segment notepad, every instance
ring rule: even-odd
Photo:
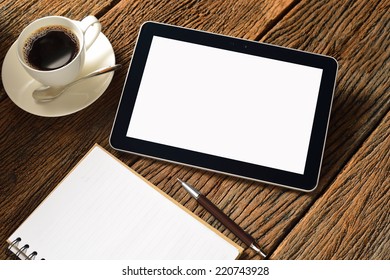
[[[9,249],[21,259],[166,259],[236,259],[243,249],[226,237],[127,166],[96,144],[90,151],[8,239]]]

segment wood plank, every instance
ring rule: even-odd
[[[321,53],[335,57],[339,63],[339,71],[334,99],[322,175],[323,186],[331,180],[339,170],[342,165],[348,160],[390,108],[389,81],[388,71],[390,54],[388,50],[390,38],[390,17],[388,12],[390,4],[386,1],[377,1],[363,0],[344,3],[343,1],[329,0],[331,1],[308,1],[300,3],[283,21],[276,25],[274,30],[265,36],[264,41],[299,49]],[[316,21],[315,18],[322,18],[321,22]]]
[[[150,160],[138,161],[134,166],[160,187],[232,238],[231,234],[221,226],[181,190],[175,181],[177,177],[184,178],[198,187],[235,220],[256,237],[269,253],[273,250],[301,217],[316,198],[328,185],[382,116],[389,109],[388,96],[388,75],[384,72],[388,63],[386,48],[388,44],[388,17],[386,13],[388,6],[383,2],[373,5],[371,1],[357,1],[345,3],[338,1],[307,1],[282,18],[281,22],[263,40],[267,42],[317,51],[336,56],[340,63],[340,71],[320,188],[317,193],[303,195],[295,192],[211,173]],[[52,119],[35,117],[19,110],[6,97],[0,105],[0,112],[8,117],[0,120],[0,130],[3,136],[0,143],[2,159],[1,166],[3,171],[1,175],[2,188],[0,192],[0,237],[8,236],[25,217],[31,212],[56,184],[60,178],[90,147],[95,141],[107,147],[107,140],[125,74],[125,68],[117,73],[107,93],[90,107],[72,116]],[[146,2],[144,7],[137,1],[126,4],[122,2],[102,19],[105,32],[112,42],[119,62],[126,66],[129,61],[139,23],[145,20],[154,20],[200,28],[225,34],[248,38],[256,37],[257,29],[266,31],[270,23],[263,20],[261,12],[267,13],[263,2],[256,5],[261,28],[245,28],[238,17],[245,17],[240,11],[242,5],[245,9],[245,1],[223,4],[211,10],[204,4],[212,1],[182,1],[169,3],[165,1]],[[121,153],[116,155],[130,164],[135,158]],[[204,23],[197,23],[204,10],[209,11],[205,13]],[[250,251],[243,257],[254,258]],[[236,5],[234,9],[229,9],[230,5]],[[234,18],[236,26],[230,24]],[[38,177],[37,170],[43,170]],[[319,18],[323,20],[322,24],[318,23]],[[29,145],[33,140],[36,146]],[[220,20],[226,24],[218,25]]]
[[[102,18],[102,22],[108,32],[110,39],[116,43],[116,52],[120,60],[128,61],[131,56],[137,34],[141,25],[146,21],[155,21],[224,34],[253,40],[261,33],[268,29],[271,24],[283,13],[297,2],[296,0],[285,0],[276,2],[268,0],[259,1],[253,0],[236,0],[222,1],[204,0],[200,1],[188,0],[182,0],[180,1],[122,1],[111,10],[106,16]]]
[[[388,12],[389,8],[389,3],[385,1],[373,1],[364,0],[345,3],[331,0],[319,2],[306,1],[299,4],[265,37],[264,41],[305,50],[312,51],[334,56],[339,61],[339,70],[326,147],[320,180],[319,187],[315,192],[305,198],[292,202],[290,206],[294,208],[297,212],[284,227],[284,231],[278,236],[279,240],[294,226],[295,222],[301,218],[317,197],[323,193],[343,167],[388,111],[390,107],[389,88],[389,76],[387,72],[390,54],[387,50],[390,34],[385,30],[389,30],[390,24]],[[316,22],[316,18],[322,18],[321,22]]]
[[[3,99],[0,103],[0,110],[5,118],[0,118],[0,152],[2,159],[0,163],[0,181],[2,185],[0,189],[0,236],[5,240],[51,191],[83,155],[97,142],[128,164],[132,164],[138,157],[116,152],[109,148],[108,140],[124,80],[138,31],[142,21],[153,20],[199,28],[203,26],[205,30],[251,38],[266,28],[292,1],[282,1],[278,3],[271,1],[225,1],[217,5],[212,1],[142,1],[121,1],[104,15],[104,11],[115,2],[96,2],[80,4],[59,6],[59,1],[54,1],[44,5],[37,1],[37,8],[26,1],[13,3],[9,1],[3,2],[2,11],[12,19],[1,21],[1,25],[10,25],[7,30],[7,44],[11,45],[23,25],[14,14],[23,14],[26,8],[26,15],[22,18],[26,22],[46,14],[53,13],[78,18],[91,13],[100,13],[103,31],[112,43],[118,62],[125,66],[115,74],[112,82],[106,93],[88,108],[69,116],[57,118],[46,118],[34,116],[23,111],[13,104],[1,88]],[[159,168],[152,168],[149,174],[154,174],[166,180],[165,176],[171,169],[164,164]],[[0,245],[0,259],[6,258],[5,251],[6,245],[3,241]],[[179,170],[178,166],[173,165],[172,169]],[[199,23],[199,18],[203,18],[203,24]]]
[[[293,10],[285,15],[282,19],[261,41],[334,56],[339,62],[339,73],[326,150],[319,185],[316,192],[305,194],[280,188],[201,171],[185,167],[180,169],[173,165],[147,159],[141,159],[133,167],[176,199],[207,221],[216,226],[235,241],[240,242],[227,230],[186,195],[176,182],[176,177],[184,178],[197,187],[239,224],[257,239],[267,252],[272,252],[300,219],[321,193],[325,191],[335,177],[388,110],[390,106],[388,91],[389,77],[386,71],[389,59],[388,45],[389,33],[384,31],[389,27],[387,3],[377,1],[374,6],[372,1],[362,0],[345,3],[335,0],[327,1],[304,1],[295,6]],[[258,258],[251,251],[247,250],[242,258]]]
[[[390,259],[390,140],[390,112],[384,120],[349,162],[343,171],[332,184],[328,191],[321,197],[317,201],[301,221],[297,224],[272,255],[272,259]]]

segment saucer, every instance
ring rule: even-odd
[[[91,78],[76,84],[65,91],[62,95],[50,102],[38,102],[33,99],[32,92],[41,85],[38,81],[34,80],[24,69],[19,62],[17,56],[16,41],[8,51],[4,60],[2,68],[2,80],[5,90],[10,98],[17,106],[26,111],[35,115],[47,117],[56,117],[68,115],[84,109],[98,99],[105,91],[111,82],[114,72],[109,73]],[[100,34],[94,43],[86,53],[85,62],[80,77],[84,76],[91,72],[103,67],[110,66],[115,64],[115,55],[111,44],[104,34]]]

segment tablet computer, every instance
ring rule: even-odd
[[[337,69],[337,63],[333,58],[325,56],[282,47],[153,22],[147,22],[141,27],[110,137],[110,144],[114,149],[254,180],[288,187],[304,191],[311,191],[317,186],[330,113]]]

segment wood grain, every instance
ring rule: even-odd
[[[93,104],[80,112],[68,116],[56,118],[43,118],[26,113],[11,102],[1,86],[0,111],[4,118],[0,118],[0,152],[1,156],[0,191],[0,259],[6,258],[6,239],[28,216],[61,180],[66,173],[73,167],[92,146],[96,141],[126,163],[130,165],[138,159],[134,156],[116,152],[109,148],[108,139],[128,66],[139,27],[146,19],[184,25],[190,27],[199,26],[199,18],[203,18],[209,30],[241,36],[256,36],[258,28],[260,33],[273,20],[278,17],[278,12],[285,10],[292,1],[283,1],[272,5],[273,1],[224,1],[215,6],[214,1],[115,1],[100,2],[96,1],[84,3],[74,1],[65,5],[59,1],[18,1],[2,1],[0,25],[6,28],[6,45],[0,48],[2,58],[25,24],[38,17],[50,14],[62,15],[79,19],[88,14],[100,15],[104,33],[112,43],[117,61],[125,66],[115,74],[113,80],[106,93]],[[149,171],[149,178],[153,173],[155,177],[166,180],[166,175],[171,169],[179,171],[182,167],[163,164],[158,168]]]
[[[61,169],[68,170],[85,154],[78,149],[89,149],[95,141],[94,137],[102,127],[100,121],[103,116],[98,114],[92,116],[91,111],[62,118],[45,118],[34,116],[23,111],[11,102],[1,83],[0,92],[0,110],[2,117],[0,121],[0,132],[2,136],[0,140],[1,169],[0,180],[0,259],[6,258],[6,239],[16,228],[49,193],[53,188],[60,181],[64,174]],[[1,1],[0,6],[0,12],[1,46],[0,51],[1,65],[8,49],[16,39],[21,30],[30,22],[40,17],[48,15],[58,15],[65,16],[75,19],[81,19],[90,14],[98,14],[113,5],[114,1],[89,1],[81,3],[80,1],[68,1],[66,6],[62,1]],[[83,128],[87,124],[79,120],[94,120],[93,125],[89,124],[87,129]],[[84,140],[91,136],[88,142]]]
[[[348,163],[342,173],[339,174],[326,193],[318,199],[305,216],[294,228],[288,236],[278,247],[271,257],[275,259],[390,259],[390,138],[390,112],[383,121]]]
[[[12,103],[1,85],[0,90],[0,156],[0,259],[5,258],[6,239],[49,193],[92,146],[96,142],[106,148],[121,160],[131,166],[167,193],[235,241],[242,243],[184,192],[176,182],[176,178],[182,178],[198,188],[227,214],[257,239],[268,254],[278,248],[271,258],[326,258],[336,256],[342,258],[388,258],[388,235],[373,233],[375,240],[363,235],[362,239],[372,243],[375,251],[370,251],[368,246],[360,245],[351,252],[352,236],[347,230],[344,243],[338,238],[338,251],[331,254],[320,255],[321,246],[312,247],[313,252],[294,250],[291,255],[284,251],[294,239],[294,228],[318,198],[330,191],[343,201],[343,190],[350,189],[352,193],[357,193],[363,200],[354,200],[353,205],[376,205],[375,209],[388,207],[384,198],[353,188],[361,171],[353,166],[366,166],[365,157],[356,157],[356,164],[351,165],[349,161],[389,110],[389,77],[386,71],[389,67],[389,1],[370,1],[366,0],[350,1],[273,1],[269,0],[257,1],[213,1],[209,0],[151,1],[69,1],[64,5],[63,1],[15,1],[5,0],[0,3],[0,34],[2,42],[0,49],[0,61],[25,24],[43,15],[55,14],[80,19],[89,14],[98,14],[103,26],[103,31],[112,43],[117,59],[124,67],[116,73],[108,90],[91,106],[73,115],[56,118],[46,118],[34,116],[23,111]],[[139,26],[149,19],[249,39],[257,39],[269,43],[332,55],[338,59],[340,68],[322,173],[318,190],[310,194],[306,194],[191,168],[116,152],[109,148],[108,139]],[[379,223],[374,230],[380,233],[388,231],[388,216],[377,210],[372,215]],[[382,171],[375,171],[367,183],[382,186],[386,183]],[[347,163],[349,178],[337,177]],[[246,250],[242,258],[257,259],[253,252]],[[347,205],[350,209],[361,210],[364,215],[369,215],[362,206]],[[322,210],[317,217],[314,211],[310,211],[310,215],[319,219],[326,214]],[[333,240],[329,239],[321,245],[333,247]],[[376,150],[385,148],[384,144],[378,145]],[[350,225],[351,233],[357,229]],[[339,218],[336,212],[331,218]],[[389,161],[376,160],[385,164]],[[372,136],[369,141],[376,143]],[[354,197],[345,195],[344,199]],[[278,247],[282,241],[284,247]]]
[[[299,4],[265,37],[264,41],[321,53],[333,56],[339,61],[339,70],[337,83],[322,170],[318,189],[301,201],[294,201],[291,205],[299,213],[286,228],[285,234],[294,226],[295,222],[303,216],[319,195],[324,192],[354,153],[358,150],[363,142],[389,110],[390,104],[388,67],[390,54],[388,51],[390,38],[389,30],[390,24],[388,12],[390,3],[386,1],[351,1],[346,3],[338,1],[326,1],[314,2],[306,1]],[[379,180],[377,184],[384,183]],[[318,18],[322,19],[319,23]]]
[[[302,217],[321,193],[325,192],[334,178],[389,109],[390,101],[388,93],[389,78],[386,71],[389,59],[388,45],[389,33],[383,31],[389,28],[389,21],[382,20],[387,17],[388,3],[379,1],[373,5],[371,1],[357,1],[345,3],[338,1],[303,1],[294,7],[292,11],[286,14],[274,28],[261,40],[266,42],[334,56],[339,62],[339,72],[327,144],[319,186],[314,193],[304,194],[279,188],[237,179],[184,167],[178,170],[176,166],[142,158],[133,167],[176,199],[210,223],[216,226],[235,241],[240,242],[212,217],[183,194],[174,178],[181,176],[200,189],[215,203],[258,240],[265,248],[265,252],[272,252]],[[243,258],[258,258],[247,250]],[[164,173],[159,174],[155,171],[163,169]]]
[[[345,163],[357,149],[390,108],[389,87],[390,82],[388,73],[390,54],[389,50],[390,34],[390,17],[388,12],[390,5],[389,1],[374,1],[311,1],[303,2],[296,6],[289,15],[276,25],[274,30],[266,35],[264,41],[299,49],[321,53],[335,57],[339,63],[339,70],[330,123],[326,151],[323,164],[322,185],[327,185],[339,170],[341,165]],[[321,185],[319,191],[323,191]],[[318,18],[322,19],[319,23]]]
[[[150,1],[121,1],[114,7],[101,19],[110,40],[115,42],[116,49],[115,50],[119,60],[128,61],[131,57],[135,42],[140,26],[146,21],[155,21],[213,32],[250,39],[255,39],[258,35],[268,29],[281,13],[285,13],[296,1],[292,0],[284,0],[277,3],[269,0],[261,1],[252,0],[250,1],[243,0],[215,1],[210,0],[198,1],[189,0],[171,1]]]

